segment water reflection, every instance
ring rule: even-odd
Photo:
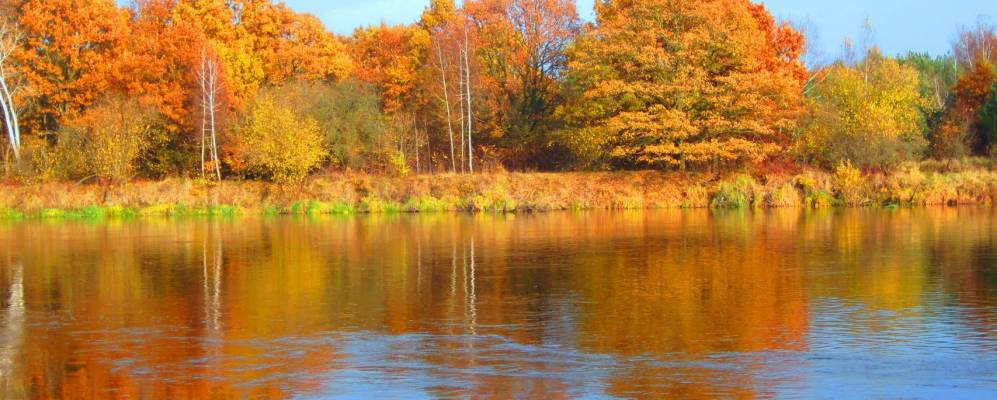
[[[97,224],[36,223],[0,225],[0,296],[3,300],[0,360],[4,398],[278,398],[311,396],[541,398],[604,397],[812,397],[819,394],[886,396],[985,395],[997,386],[997,290],[994,218],[989,210],[941,209],[920,211],[834,211],[812,214],[788,211],[750,213],[662,212],[486,216],[444,215],[343,218],[113,222]]]

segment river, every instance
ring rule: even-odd
[[[300,218],[145,219],[80,222],[35,221],[0,224],[0,398],[376,398],[380,399],[463,398],[995,398],[997,387],[997,214],[989,209],[965,209],[712,212],[706,211],[602,212],[501,215],[438,214]]]

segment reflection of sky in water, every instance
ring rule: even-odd
[[[788,397],[807,398],[863,399],[868,398],[922,398],[975,399],[992,398],[997,392],[997,352],[993,341],[971,327],[966,327],[959,318],[960,310],[951,306],[928,311],[920,308],[908,310],[909,316],[888,312],[867,309],[859,305],[850,305],[838,299],[822,299],[814,302],[812,324],[808,339],[810,350],[805,356],[807,364],[805,384],[798,388],[790,387],[779,390],[780,394]],[[855,330],[865,324],[855,322],[863,320],[888,327],[878,332]]]
[[[379,219],[203,221],[102,225],[42,224],[0,228],[0,258],[18,261],[1,269],[0,397],[23,398],[32,390],[58,397],[71,392],[81,397],[192,398],[216,396],[240,398],[624,398],[986,398],[997,392],[997,286],[993,280],[995,239],[992,215],[945,209],[937,214],[849,212],[811,216],[689,213],[565,214],[508,217],[456,215]]]
[[[900,317],[892,313],[847,306],[837,299],[825,299],[813,305],[814,316],[807,351],[772,351],[753,353],[715,353],[698,360],[683,360],[685,355],[633,357],[588,354],[557,345],[539,347],[519,344],[494,335],[435,336],[431,335],[385,335],[369,332],[345,335],[335,341],[345,358],[341,360],[343,368],[324,377],[324,392],[331,398],[424,399],[455,396],[461,397],[473,392],[475,382],[489,377],[514,380],[540,379],[562,381],[569,396],[598,399],[615,397],[606,393],[606,380],[635,368],[649,368],[670,373],[660,376],[661,386],[689,383],[699,378],[683,375],[683,371],[708,369],[720,372],[710,384],[722,392],[725,387],[733,393],[739,389],[737,381],[726,379],[737,374],[753,374],[757,393],[782,398],[912,398],[980,399],[991,397],[997,390],[997,354],[992,343],[979,333],[960,325],[957,310],[948,310],[944,316]],[[855,318],[889,319],[894,327],[875,334],[853,331]],[[447,368],[425,360],[427,354],[435,354],[440,358],[464,359],[478,365],[467,368]]]
[[[571,394],[594,398],[609,397],[601,394],[604,390],[602,386],[607,376],[613,373],[617,364],[612,357],[586,354],[556,346],[537,347],[517,344],[498,336],[465,335],[455,336],[411,335],[388,336],[365,332],[345,336],[342,350],[349,357],[343,361],[349,365],[345,369],[333,372],[327,379],[327,392],[335,398],[386,398],[409,399],[434,398],[451,395],[465,396],[474,389],[474,381],[492,378],[516,380],[545,379],[561,380]],[[442,358],[460,358],[480,365],[469,368],[449,368],[425,361],[426,354],[437,354]],[[445,355],[440,355],[440,346],[451,348]],[[534,365],[536,369],[523,369],[522,365]]]

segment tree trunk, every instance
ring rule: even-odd
[[[16,162],[20,160],[20,136],[16,111],[6,83],[6,77],[3,71],[2,65],[0,65],[0,108],[2,108],[4,120],[11,148]]]
[[[204,179],[206,172],[206,163],[209,157],[213,164],[214,175],[217,181],[221,181],[220,161],[217,149],[217,127],[216,114],[218,106],[217,99],[219,90],[218,83],[218,66],[215,60],[209,60],[205,49],[202,49],[201,67],[199,73],[199,81],[201,92],[202,126],[201,135],[201,175]],[[210,150],[206,148],[210,142]]]
[[[450,144],[450,156],[452,167],[452,172],[456,173],[456,164],[453,133],[452,124],[452,114],[449,99],[445,64],[441,48],[437,42],[436,46],[440,65],[441,78],[444,94],[444,100],[447,116],[447,121]]]
[[[472,123],[473,122],[472,111],[471,76],[469,57],[470,50],[468,36],[466,27],[465,25],[464,34],[464,65],[466,82],[465,84],[467,104],[467,139],[468,161],[468,171],[473,174],[474,173],[473,164]]]
[[[207,92],[206,83],[206,51],[202,48],[202,53],[200,70],[198,72],[198,79],[201,93],[200,104],[202,113],[200,153],[200,174],[202,179],[205,179],[206,161],[206,143],[207,121],[207,114],[208,112],[205,97]]]

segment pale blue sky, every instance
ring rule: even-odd
[[[819,39],[819,46],[830,58],[840,53],[841,44],[846,36],[857,37],[864,19],[868,16],[874,24],[876,42],[889,54],[903,53],[912,50],[941,54],[948,52],[960,26],[975,24],[979,16],[985,16],[992,24],[997,16],[997,0],[765,0],[776,17],[798,21],[809,20],[816,28]],[[348,34],[358,26],[386,22],[390,24],[414,22],[430,0],[285,0],[292,8],[318,15],[335,33]],[[593,0],[578,0],[580,15],[591,17]]]

